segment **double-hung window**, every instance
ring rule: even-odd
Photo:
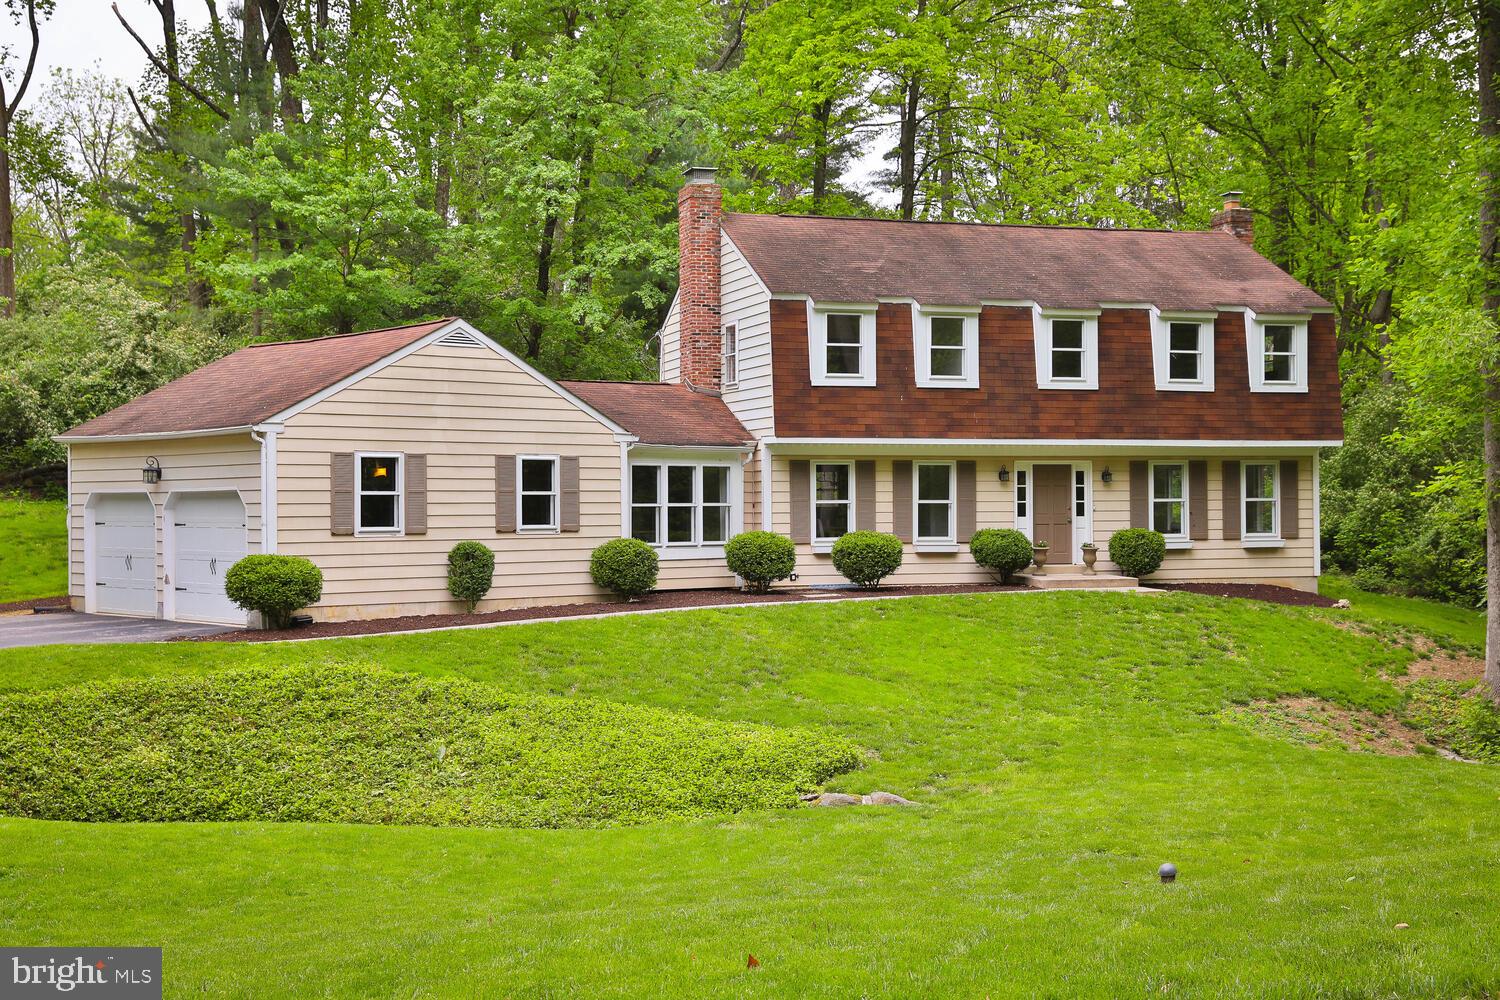
[[[915,521],[916,525],[915,538],[916,542],[950,542],[954,541],[955,507],[955,467],[953,463],[916,463]]]
[[[831,542],[851,531],[853,522],[853,469],[850,463],[817,463],[814,468],[813,483],[814,530],[812,539],[816,542]]]
[[[360,453],[357,460],[356,533],[398,533],[402,530],[403,484],[403,463],[401,455]]]
[[[875,306],[832,306],[825,308],[815,307],[809,304],[809,376],[813,385],[875,386],[876,353],[875,348],[876,312]]]
[[[732,388],[737,386],[738,378],[738,349],[737,326],[733,324],[726,324],[722,330],[722,344],[721,387],[726,388]]]
[[[978,310],[951,306],[931,310],[913,306],[913,317],[916,385],[929,388],[978,388]]]
[[[558,489],[559,481],[557,456],[519,456],[518,460],[519,468],[519,489],[517,493],[518,513],[517,524],[520,531],[554,531],[558,529]]]
[[[1171,540],[1186,540],[1188,536],[1187,469],[1184,463],[1152,463],[1150,467],[1150,506],[1151,528]]]
[[[1038,387],[1045,389],[1098,389],[1098,313],[1094,311],[1036,309],[1034,313],[1034,336]]]
[[[1247,312],[1247,340],[1251,391],[1266,392],[1306,392],[1308,385],[1308,323],[1307,318],[1257,315]]]
[[[1216,313],[1161,312],[1152,307],[1151,311],[1152,343],[1155,383],[1157,391],[1214,391],[1214,360]]]
[[[1247,462],[1242,465],[1243,485],[1244,526],[1243,537],[1248,540],[1280,538],[1279,495],[1277,478],[1278,468],[1275,462]]]
[[[631,466],[630,528],[632,536],[653,545],[680,546],[715,545],[724,543],[729,537],[732,506],[730,496],[730,466],[717,464],[637,463]]]

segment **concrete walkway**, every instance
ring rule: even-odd
[[[63,644],[135,643],[161,641],[184,636],[216,634],[229,630],[228,625],[200,624],[71,612],[57,612],[41,614],[26,613],[0,616],[0,648],[9,648]]]

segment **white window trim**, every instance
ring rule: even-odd
[[[876,385],[876,321],[878,306],[873,304],[822,303],[814,304],[810,299],[807,304],[808,312],[809,371],[811,384],[815,386],[851,386],[872,387]],[[827,331],[827,317],[832,314],[849,314],[860,316],[860,351],[861,371],[857,374],[828,373],[826,369]]]
[[[1097,390],[1099,365],[1098,328],[1099,310],[1060,309],[1045,309],[1037,305],[1033,310],[1034,343],[1038,389],[1077,390]],[[1052,357],[1052,320],[1083,320],[1083,375],[1078,378],[1053,378],[1051,369]]]
[[[405,466],[404,453],[388,452],[355,452],[354,499],[355,535],[370,537],[400,535],[404,533],[405,486],[404,482]],[[365,492],[361,487],[361,476],[362,463],[365,458],[396,460],[396,485],[395,526],[366,528],[362,522],[362,506],[361,499]],[[387,495],[382,493],[370,495]]]
[[[721,388],[731,389],[738,387],[739,377],[739,349],[738,324],[733,322],[723,324],[721,331]],[[732,369],[733,377],[729,377]]]
[[[1282,537],[1281,480],[1280,462],[1273,460],[1247,460],[1242,460],[1240,469],[1241,539],[1244,547],[1277,547],[1285,541]],[[1253,533],[1248,530],[1249,521],[1248,510],[1250,502],[1264,502],[1264,498],[1252,498],[1247,495],[1248,469],[1252,466],[1269,466],[1272,470],[1273,494],[1271,499],[1273,506],[1273,530],[1269,533]]]
[[[622,500],[621,537],[633,537],[632,513],[634,508],[633,471],[637,466],[655,466],[658,470],[658,543],[651,543],[663,561],[679,559],[723,558],[724,542],[666,543],[665,511],[666,507],[665,470],[667,466],[721,467],[727,469],[728,520],[726,526],[726,540],[743,531],[743,455],[672,448],[653,449],[648,446],[639,450],[631,449],[623,459]],[[695,476],[695,539],[702,539],[702,474],[700,470]]]
[[[561,503],[560,460],[559,455],[534,454],[516,455],[516,527],[518,533],[545,534],[560,532],[560,507]],[[523,468],[526,461],[549,461],[553,465],[551,503],[552,523],[546,526],[536,525],[525,525],[523,517],[523,497],[546,495],[539,492],[528,492],[524,490]]]
[[[820,461],[814,460],[811,464],[809,509],[812,522],[810,536],[813,545],[827,548],[837,541],[840,536],[822,536],[818,534],[818,520],[817,473],[820,466],[841,466],[847,468],[849,487],[847,501],[822,501],[826,506],[838,503],[846,504],[848,509],[847,523],[849,532],[857,530],[855,522],[857,485],[855,477],[855,464],[850,461]]]
[[[1077,504],[1076,489],[1078,472],[1084,473],[1084,489],[1085,516],[1079,517],[1073,508],[1073,550],[1069,555],[1069,563],[1082,563],[1082,544],[1093,541],[1094,485],[1093,461],[1072,461],[1064,459],[1036,459],[1015,462],[1012,483],[1012,510],[1014,527],[1025,534],[1028,539],[1034,539],[1035,483],[1033,465],[1065,465],[1071,467],[1069,483],[1069,504]],[[1027,509],[1024,515],[1017,514],[1015,502],[1018,487],[1026,490]],[[1023,472],[1026,478],[1025,487],[1020,486],[1020,477]]]
[[[949,306],[922,306],[912,303],[912,316],[915,382],[921,388],[956,388],[975,389],[979,387],[978,337],[979,307]],[[931,371],[932,321],[940,318],[954,318],[963,320],[962,350],[963,358],[963,374],[956,376],[933,375]]]
[[[1215,384],[1214,365],[1215,324],[1217,317],[1216,313],[1168,311],[1161,311],[1152,306],[1151,313],[1154,369],[1156,388],[1160,391],[1212,392]],[[1197,323],[1199,327],[1199,378],[1191,380],[1170,378],[1170,328],[1173,323]]]
[[[913,464],[912,499],[912,527],[914,544],[923,546],[934,545],[956,545],[957,495],[956,461],[918,461]],[[946,468],[948,475],[948,532],[941,536],[924,536],[919,533],[921,520],[919,516],[922,504],[935,505],[940,501],[923,501],[920,497],[920,469],[929,466]]]
[[[1258,314],[1248,309],[1245,311],[1247,356],[1250,388],[1252,392],[1277,393],[1308,393],[1308,372],[1309,366],[1308,343],[1309,316],[1305,314]],[[1264,378],[1264,362],[1265,328],[1272,325],[1293,327],[1293,379],[1288,382],[1266,382]]]
[[[1181,501],[1183,506],[1182,529],[1181,533],[1163,534],[1169,548],[1190,548],[1191,528],[1190,520],[1191,516],[1189,464],[1187,461],[1153,461],[1148,463],[1148,478],[1147,482],[1148,500],[1148,527],[1155,532],[1155,521],[1154,514],[1158,499],[1155,490],[1155,468],[1160,467],[1177,467],[1181,469],[1182,494]],[[1168,502],[1169,498],[1161,498],[1164,502]]]

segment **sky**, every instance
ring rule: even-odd
[[[41,48],[35,82],[45,83],[57,68],[78,72],[97,68],[106,75],[134,85],[147,65],[146,57],[113,15],[111,0],[57,0],[55,13],[40,24]],[[160,21],[154,7],[146,0],[118,0],[121,11],[149,44],[159,44],[161,39]],[[196,0],[187,0],[178,4],[178,20],[181,27],[187,29],[204,26],[209,22],[206,7]],[[22,60],[29,49],[28,30],[6,19],[0,25],[15,60]]]

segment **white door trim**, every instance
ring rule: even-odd
[[[1034,465],[1061,465],[1070,467],[1069,484],[1069,501],[1072,518],[1072,551],[1067,559],[1070,564],[1082,563],[1082,545],[1093,539],[1094,493],[1092,460],[1046,459],[1038,458],[1015,462],[1012,485],[1012,510],[1014,527],[1033,540],[1035,494]],[[1074,506],[1077,502],[1077,478],[1080,471],[1084,472],[1084,515],[1080,518]],[[1027,505],[1024,517],[1016,512],[1016,490],[1021,487],[1020,476],[1025,473],[1024,498]]]

